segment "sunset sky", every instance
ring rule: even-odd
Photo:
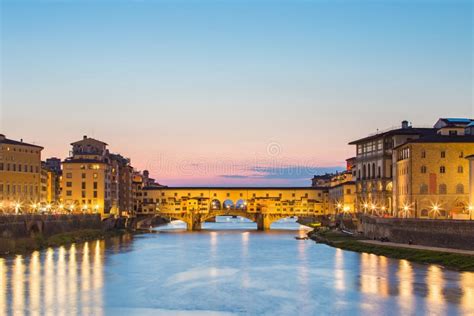
[[[355,152],[349,141],[399,124],[404,118],[419,126],[432,126],[439,117],[473,117],[473,1],[259,1],[161,1],[157,0],[115,1],[48,1],[2,0],[1,5],[1,83],[0,132],[13,139],[22,139],[44,146],[43,157],[67,157],[71,143],[86,135],[108,142],[110,150],[131,158],[133,166],[140,170],[148,169],[159,182],[170,185],[309,185],[311,175],[340,168]]]

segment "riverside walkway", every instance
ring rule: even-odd
[[[387,246],[401,248],[424,250],[440,252],[460,254],[474,256],[474,251],[468,250],[448,248],[436,247],[417,245],[413,245],[389,242],[384,242],[373,240],[359,240],[359,242],[369,244],[381,246]]]

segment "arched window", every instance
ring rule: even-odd
[[[430,212],[426,209],[422,209],[424,210],[421,210],[421,216],[424,217],[428,217],[429,213]]]
[[[443,194],[443,195],[447,194],[447,188],[446,184],[440,184],[439,187],[439,194]]]
[[[420,194],[428,194],[428,186],[425,184],[421,184],[420,187]]]
[[[464,194],[464,185],[462,184],[457,184],[456,187],[456,193],[459,194]]]

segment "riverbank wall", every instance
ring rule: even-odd
[[[359,221],[358,229],[367,239],[377,239],[386,238],[392,242],[401,243],[410,243],[427,246],[474,250],[474,221],[458,220],[440,220],[418,219],[379,218],[369,216],[362,216]]]
[[[82,215],[8,215],[0,216],[0,237],[5,238],[22,238],[40,235],[47,237],[57,234],[79,230],[90,229],[102,229],[102,223],[100,215],[80,214]]]

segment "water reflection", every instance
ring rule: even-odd
[[[412,314],[413,312],[414,297],[413,288],[414,279],[413,270],[411,263],[406,260],[400,260],[399,265],[398,273],[397,273],[399,288],[399,305],[404,314]]]
[[[50,248],[42,253],[36,251],[27,257],[19,255],[13,258],[0,258],[0,315],[41,315],[45,314],[64,315],[74,315],[79,314],[102,315],[102,297],[104,283],[103,278],[103,262],[105,245],[100,241],[92,243],[92,250],[89,242],[79,246],[84,248],[78,255],[75,244],[68,249],[61,247],[57,249]],[[77,261],[81,261],[81,266],[78,271]],[[82,309],[78,311],[78,302]],[[10,263],[11,271],[7,268]],[[91,255],[94,259],[91,264]],[[8,303],[10,295],[11,304]],[[80,291],[81,297],[77,296]]]
[[[389,314],[474,314],[474,274],[451,271],[435,266],[426,266],[369,254],[359,254],[295,239],[301,232],[276,230],[268,233],[257,232],[244,227],[240,230],[225,231],[217,229],[196,233],[168,229],[156,234],[142,235],[132,240],[130,236],[105,242],[97,241],[46,250],[29,255],[0,258],[0,315],[110,315],[119,314],[136,315],[161,313],[173,315],[179,312],[208,311],[248,315],[265,314],[271,315],[364,314],[378,315]]]
[[[433,265],[428,267],[428,272],[426,278],[426,283],[428,287],[428,291],[426,303],[427,303],[427,309],[430,310],[435,306],[437,311],[444,311],[445,298],[443,292],[444,287],[444,283],[443,272],[440,267]]]

